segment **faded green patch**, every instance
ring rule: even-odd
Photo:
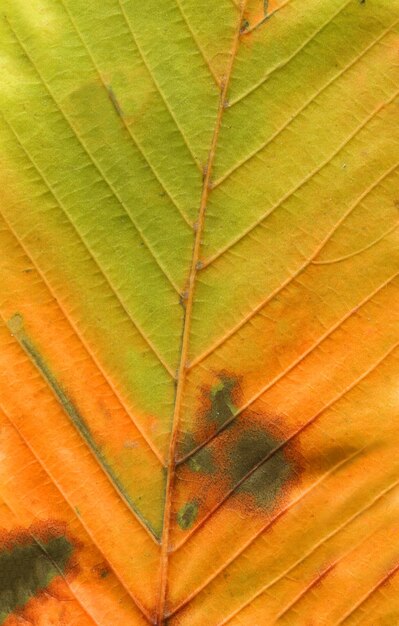
[[[188,462],[188,465],[192,471],[200,473],[209,474],[213,474],[216,470],[216,468],[212,453],[210,449],[206,447],[201,449],[191,457]]]
[[[234,378],[223,375],[220,378],[220,382],[211,388],[209,395],[210,407],[206,414],[206,418],[210,421],[215,423],[218,427],[222,426],[228,422],[233,418],[236,408],[234,404],[233,393],[238,381]]]
[[[91,431],[83,417],[78,410],[51,369],[34,343],[26,333],[22,316],[17,313],[8,321],[8,328],[34,364],[54,394],[64,411],[80,434],[92,451],[111,480],[116,489],[129,506],[143,522],[158,541],[160,541],[161,533],[161,519],[156,527],[145,517],[135,501],[131,497],[122,483],[120,479],[108,461],[102,449],[97,443],[92,435]]]
[[[184,456],[187,454],[191,453],[196,446],[196,442],[194,436],[190,432],[180,433],[179,450],[179,456]]]
[[[74,548],[65,536],[61,536],[49,540],[41,545],[37,542],[21,545],[16,544],[9,549],[1,550],[0,555],[0,623],[3,623],[7,616],[16,610],[21,608],[33,597],[39,592],[45,589],[55,577],[64,573]]]
[[[199,508],[197,501],[192,501],[187,503],[181,507],[177,514],[177,520],[178,524],[182,530],[186,530],[192,527],[197,517]]]

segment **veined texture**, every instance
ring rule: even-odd
[[[399,624],[399,472],[398,446],[399,238],[399,0],[31,0],[0,0],[0,625],[81,626],[272,626],[394,626]]]

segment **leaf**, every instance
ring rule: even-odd
[[[9,574],[0,576],[0,623],[13,626],[24,620],[34,624],[213,626],[299,625],[388,625],[399,623],[398,470],[398,191],[398,84],[399,0],[202,0],[58,0],[2,0],[0,82],[1,204],[0,393],[0,559]]]

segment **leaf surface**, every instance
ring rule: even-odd
[[[399,307],[398,184],[399,0],[202,0],[88,0],[1,0],[0,116],[0,274],[0,562],[16,574],[0,577],[0,624],[15,626],[23,619],[34,624],[214,626],[399,624],[398,471],[397,447]]]

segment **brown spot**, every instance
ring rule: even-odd
[[[100,579],[103,579],[107,577],[110,573],[110,569],[108,563],[104,561],[100,563],[93,566],[91,570],[94,576]]]
[[[188,292],[189,291],[185,290],[180,294],[179,301],[180,305],[182,305],[185,309],[188,296]]]

